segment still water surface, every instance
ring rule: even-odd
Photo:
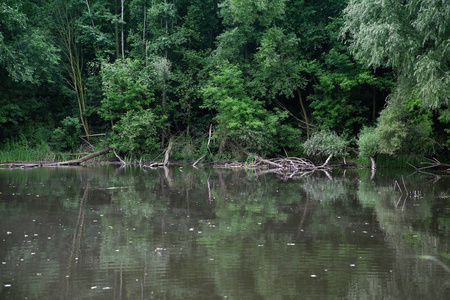
[[[449,257],[450,229],[450,181],[444,178],[437,181],[417,174],[410,176],[404,171],[379,172],[372,181],[366,170],[335,171],[331,179],[321,173],[294,180],[283,180],[271,174],[259,175],[249,171],[206,168],[197,170],[190,167],[148,170],[135,167],[90,166],[63,168],[40,168],[29,170],[0,170],[0,299],[447,299],[450,294],[450,261]],[[392,189],[396,180],[403,186],[402,175],[410,196],[402,195],[398,189]]]

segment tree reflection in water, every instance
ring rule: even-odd
[[[446,181],[431,183],[418,174],[405,179],[405,184],[412,190],[420,191],[420,197],[407,197],[399,204],[400,191],[393,191],[393,182],[403,174],[378,171],[373,181],[369,170],[350,170],[345,173],[335,172],[329,177],[320,173],[295,180],[281,180],[270,174],[263,175],[241,170],[177,168],[160,168],[145,172],[136,167],[117,168],[100,166],[78,168],[46,168],[30,170],[0,170],[0,179],[1,277],[0,298],[51,298],[66,299],[79,298],[132,299],[211,299],[227,297],[233,299],[346,298],[444,299],[449,286],[448,260],[439,253],[448,253],[449,229],[448,197],[450,188]]]

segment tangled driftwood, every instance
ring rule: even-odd
[[[268,159],[264,159],[258,156],[253,156],[254,160],[252,164],[240,164],[238,163],[226,164],[220,167],[229,168],[239,168],[243,167],[247,168],[254,169],[257,176],[270,173],[278,175],[284,179],[303,177],[316,171],[322,171],[327,177],[331,179],[331,175],[327,172],[332,168],[327,165],[332,157],[331,154],[322,165],[316,165],[307,159],[303,158],[292,157]]]

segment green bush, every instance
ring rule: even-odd
[[[126,155],[135,157],[151,153],[158,149],[159,145],[157,135],[157,131],[162,120],[156,117],[150,109],[147,110],[136,111],[132,110],[127,112],[116,125],[112,126],[115,132],[111,139],[111,147],[116,150]]]
[[[72,117],[68,116],[61,122],[62,126],[55,129],[51,138],[51,145],[55,150],[64,151],[69,151],[74,149],[80,144],[81,124],[80,120],[76,117]]]
[[[316,132],[311,135],[310,139],[303,143],[303,147],[307,155],[320,156],[328,156],[331,154],[336,157],[344,157],[348,155],[347,148],[348,142],[346,138],[338,135],[335,131],[327,131],[325,130],[323,131]]]
[[[378,140],[375,128],[373,127],[364,127],[360,132],[358,138],[357,143],[359,151],[359,157],[362,159],[368,159],[371,157],[375,156],[378,150]]]
[[[204,103],[203,107],[215,111],[216,130],[215,136],[218,140],[225,141],[230,141],[249,152],[255,152],[261,155],[266,155],[274,152],[278,147],[277,136],[281,121],[287,117],[287,113],[273,112],[265,109],[262,102],[250,97],[245,87],[245,83],[242,72],[238,66],[227,63],[225,63],[211,73],[209,82],[202,90],[204,98]]]
[[[425,155],[434,154],[436,142],[433,139],[433,132],[431,114],[417,107],[414,103],[413,99],[408,102],[398,98],[392,97],[378,119],[375,131],[378,141],[378,149],[379,153],[391,155],[398,154],[418,154]]]

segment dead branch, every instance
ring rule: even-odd
[[[167,148],[165,154],[165,158],[163,164],[163,166],[167,166],[169,162],[169,159],[170,153],[172,149],[174,142],[173,138],[170,138],[168,147]]]
[[[120,158],[120,156],[115,152],[117,151],[113,150],[114,155],[118,158],[121,164],[121,165],[125,166],[126,164],[126,162]]]
[[[194,162],[192,166],[195,167],[200,161],[206,157],[206,154],[204,154],[204,155],[199,158],[199,159]]]
[[[421,171],[426,169],[435,168],[449,168],[450,166],[450,164],[444,164],[435,158],[431,158],[433,159],[428,159],[427,158],[428,162],[421,162],[422,166],[426,164],[426,166],[420,167],[416,167],[408,163],[411,166],[417,170],[415,171]]]
[[[210,152],[209,146],[211,141],[212,131],[212,123],[209,128],[208,137],[207,147],[206,147],[208,152]],[[207,153],[206,153],[197,160],[194,162],[192,166],[195,167],[196,167],[196,166],[202,159],[206,157]]]

